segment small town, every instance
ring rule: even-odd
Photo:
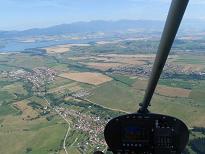
[[[108,72],[108,73],[112,73],[114,74],[116,73],[126,75],[136,76],[145,77],[149,77],[151,73],[152,67],[152,65],[143,65],[139,66],[125,66],[114,68],[109,69]],[[169,64],[169,63],[165,65],[164,72],[163,71],[162,76],[163,78],[167,78],[175,74],[183,74],[192,76],[205,77],[205,72],[203,71],[197,70],[197,69],[195,70],[191,68],[188,69],[181,65],[173,64]]]
[[[0,72],[2,73],[0,74],[6,78],[9,78],[15,80],[22,80],[28,82],[32,84],[33,91],[35,91],[37,92],[42,90],[43,87],[45,91],[45,87],[47,83],[48,84],[53,81],[56,75],[56,71],[50,68],[44,67],[37,67],[39,68],[34,68],[33,70],[29,72],[22,69],[20,69],[16,71],[9,71],[11,72],[4,71]]]
[[[105,141],[99,136],[103,133],[105,125],[106,125],[107,121],[106,122],[103,118],[94,116],[95,115],[90,115],[73,110],[62,108],[64,107],[55,107],[55,110],[59,112],[64,118],[72,118],[75,122],[74,126],[73,124],[74,129],[79,130],[85,132],[89,134],[89,142],[93,145],[106,145]]]

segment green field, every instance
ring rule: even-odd
[[[20,112],[9,104],[4,102],[4,103],[1,104],[0,109],[0,117],[3,116],[10,115],[14,115],[19,113]]]
[[[4,60],[0,61],[0,66],[5,66],[5,68],[21,68],[25,69],[30,70],[36,67],[43,67],[41,66],[48,67],[53,67],[59,64],[53,58],[48,56],[49,57],[35,55],[27,54],[9,54],[11,55],[4,56]]]
[[[195,102],[200,105],[203,106],[205,106],[205,81],[200,81],[198,85],[194,87],[189,97],[195,101],[193,102]]]
[[[61,141],[64,136],[66,129],[64,124],[62,124],[60,119],[56,118],[49,122],[43,119],[39,119],[32,121],[23,121],[20,117],[16,116],[15,117],[11,116],[9,116],[4,118],[2,124],[1,122],[0,135],[0,153],[10,154],[12,153],[16,153],[16,154],[20,153],[45,154],[50,153],[54,153],[55,151],[59,151]],[[7,145],[6,147],[4,146]]]
[[[16,83],[4,86],[2,89],[2,90],[7,91],[12,94],[16,94],[27,95],[28,94],[25,88],[24,88],[22,83],[18,82],[16,82]]]
[[[121,83],[114,81],[112,81],[97,88],[89,98],[92,101],[96,103],[112,109],[117,109],[129,112],[133,112],[137,111],[138,105],[142,100],[144,92],[142,91],[136,91],[136,90]],[[151,110],[154,112],[162,113],[172,115],[184,120],[190,127],[193,126],[205,126],[204,115],[205,117],[205,106],[198,106],[199,104],[202,105],[202,101],[201,104],[197,101],[189,98],[172,98],[158,95],[154,95],[154,97],[152,101],[152,105]],[[205,98],[201,97],[199,98],[202,100]],[[203,93],[203,91],[200,92]],[[199,92],[198,95],[200,94]]]
[[[132,112],[137,110],[137,102],[139,102],[142,100],[143,92],[139,91],[137,91],[120,82],[115,81],[111,81],[102,85],[101,86],[96,88],[92,94],[88,99],[94,102],[103,106],[109,107],[109,108],[122,110],[128,112]]]
[[[203,55],[189,54],[191,55],[182,55],[178,57],[175,61],[176,63],[181,64],[198,64],[205,65],[205,56]]]
[[[205,113],[205,107],[198,106],[193,102],[191,100],[182,98],[172,99],[160,96],[154,96],[152,103],[151,110],[154,112],[167,114],[182,119],[189,127],[198,126],[204,127],[205,125],[204,119]]]
[[[123,83],[129,86],[131,86],[135,83],[136,79],[134,78],[130,78],[132,77],[117,74],[112,75],[109,77],[111,77],[116,81]]]
[[[186,81],[178,79],[179,80],[175,79],[161,79],[159,82],[160,85],[165,85],[171,87],[175,87],[187,89],[191,89],[199,84],[198,81],[192,81],[190,80]]]

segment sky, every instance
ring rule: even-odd
[[[140,19],[155,20],[165,20],[169,7],[171,0],[0,0],[0,30],[21,30],[33,28],[40,28],[52,26],[54,25],[70,23],[80,21],[103,20],[114,20],[127,19],[136,20]],[[205,0],[190,0],[185,17],[185,19],[196,19],[205,20]]]

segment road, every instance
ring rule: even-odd
[[[72,96],[72,94],[68,93],[66,93],[70,95],[69,96],[75,99],[82,100],[80,101],[85,101],[89,103],[91,103],[95,105],[99,106],[105,109],[107,109],[113,111],[125,113],[128,113],[126,114],[130,113],[130,112],[118,109],[116,109],[104,106],[96,103],[88,99],[81,97]],[[64,95],[64,93],[60,92],[60,93]]]
[[[60,113],[56,108],[51,106],[48,100],[44,97],[44,99],[49,106],[64,120],[64,122],[65,120],[68,125],[68,128],[66,134],[64,138],[63,144],[63,148],[65,152],[65,154],[68,154],[68,152],[66,148],[66,142],[69,132],[71,128],[71,122],[69,121],[62,115]]]
[[[111,108],[98,104],[88,99],[85,99],[83,98],[84,101],[88,102],[101,107],[105,109],[106,109],[118,112],[129,113],[129,112],[123,110]]]
[[[70,130],[70,126],[69,126],[66,133],[63,144],[63,148],[66,154],[68,154],[66,147],[66,141]]]

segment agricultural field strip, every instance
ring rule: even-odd
[[[129,112],[118,109],[110,108],[96,103],[88,99],[80,97],[73,97],[72,95],[73,98],[82,100],[83,101],[87,101],[85,102],[91,103],[95,105],[99,106],[105,109],[112,110],[110,111],[115,111],[124,113],[128,113]]]
[[[85,83],[96,85],[99,85],[105,82],[111,81],[113,79],[103,74],[99,73],[83,72],[76,72],[74,73],[64,73],[59,76],[70,79],[76,81],[80,82]]]
[[[88,62],[81,62],[79,63],[87,66],[90,68],[98,69],[102,71],[105,71],[111,68],[114,68],[119,67],[124,65],[120,63],[109,62],[109,63],[92,62],[86,63]]]
[[[65,44],[61,45],[51,46],[43,48],[42,49],[46,50],[47,53],[62,53],[70,51],[70,48],[73,47],[86,47],[91,45],[88,44]]]
[[[154,59],[155,55],[123,55],[109,54],[105,54],[103,55],[102,54],[98,55],[89,57],[78,57],[70,58],[68,59],[79,61],[77,62],[81,61],[81,63],[87,65],[91,67],[97,65],[98,65],[98,67],[105,65],[115,66],[119,66],[136,65],[144,65],[148,61],[152,62]]]
[[[20,110],[21,110],[23,114],[22,113],[23,117],[28,118],[27,116],[29,116],[29,118],[36,118],[38,116],[37,111],[33,110],[31,106],[28,105],[26,100],[28,99],[20,101],[19,101],[15,103],[11,104],[13,105],[19,109]]]
[[[60,86],[56,88],[49,89],[48,93],[49,92],[50,93],[54,93],[59,91],[64,90],[69,88],[69,90],[74,91],[80,90],[81,88],[75,81],[74,83],[70,83]]]
[[[77,142],[78,138],[76,138],[70,146],[70,147],[74,147],[74,144]]]
[[[184,98],[188,98],[192,90],[183,88],[175,87],[168,86],[164,85],[160,85],[160,83],[156,88],[155,92],[153,93],[157,95],[166,97],[171,98],[179,97]],[[138,84],[141,84],[139,88],[138,89],[136,84],[136,86],[134,85],[131,86],[126,84],[128,86],[136,90],[143,91],[145,91],[145,89],[148,83],[148,82],[147,80],[146,83],[142,83],[145,82],[146,81],[143,81],[144,82]],[[139,82],[140,81],[136,81],[136,83],[135,84]]]

